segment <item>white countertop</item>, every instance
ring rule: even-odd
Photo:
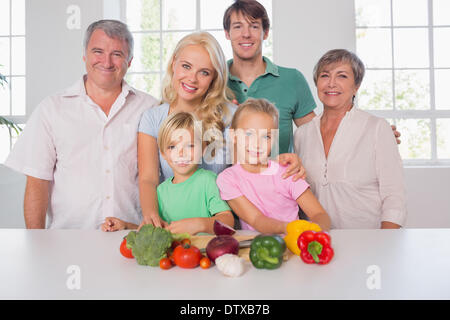
[[[247,271],[240,278],[226,278],[215,267],[205,270],[200,268],[186,269],[175,267],[169,270],[138,265],[135,260],[122,257],[119,251],[121,241],[128,231],[109,233],[98,231],[72,230],[44,230],[0,229],[0,299],[160,299],[215,300],[310,299],[450,299],[450,229],[355,230],[331,230],[332,244],[336,255],[328,265],[306,265],[296,255],[276,270],[256,270],[249,262]],[[374,283],[379,283],[381,288],[368,289]]]

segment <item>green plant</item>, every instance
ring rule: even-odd
[[[0,126],[4,125],[5,126],[8,128],[10,136],[11,136],[12,131],[10,130],[14,130],[18,135],[21,130],[23,129],[18,126],[18,125],[2,116],[0,116]],[[7,83],[6,77],[4,75],[0,74],[0,84],[4,89],[4,84]]]

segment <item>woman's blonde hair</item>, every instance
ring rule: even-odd
[[[277,108],[271,103],[265,99],[261,99],[249,98],[242,104],[238,108],[234,114],[231,124],[230,129],[237,129],[238,122],[240,117],[243,112],[248,111],[259,112],[264,113],[272,117],[276,128],[278,128],[279,113]]]
[[[173,134],[178,130],[194,130],[194,141],[201,143],[202,139],[202,122],[197,120],[194,114],[187,112],[178,112],[170,115],[165,120],[161,125],[158,134],[157,142],[160,152],[164,153],[169,144],[181,135],[178,134],[176,135]]]
[[[205,130],[214,129],[224,132],[226,125],[223,119],[230,117],[231,113],[227,105],[233,96],[230,90],[227,86],[228,76],[227,66],[224,54],[217,40],[209,32],[196,32],[183,37],[178,43],[168,63],[166,73],[163,80],[162,88],[162,101],[171,104],[176,100],[177,94],[172,85],[173,75],[173,70],[172,66],[174,61],[178,58],[180,51],[187,46],[192,45],[199,45],[205,49],[208,53],[212,64],[215,70],[215,76],[200,104],[196,110],[197,115],[204,123]]]

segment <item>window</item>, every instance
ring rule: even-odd
[[[0,0],[0,72],[5,78],[7,83],[0,87],[0,115],[19,124],[25,122],[26,107],[25,102],[25,76],[26,72],[25,67],[25,0]],[[14,135],[11,137],[8,129],[4,126],[0,126],[0,163],[4,162],[16,137],[14,130],[10,132]]]
[[[126,22],[134,36],[135,44],[133,61],[126,77],[127,81],[135,87],[151,94],[159,99],[161,95],[161,82],[169,59],[178,41],[184,36],[192,32],[201,30],[210,32],[220,43],[227,59],[232,58],[231,46],[225,37],[222,25],[223,14],[228,6],[232,4],[234,0],[126,0],[125,10]],[[263,54],[272,59],[272,32],[270,32],[269,37],[264,43]],[[260,2],[266,9],[271,20],[272,0],[261,0]]]
[[[358,54],[366,66],[366,75],[358,94],[358,106],[382,117],[395,124],[402,135],[399,150],[405,164],[450,164],[450,98],[446,92],[449,88],[450,74],[450,1],[446,0],[355,0],[356,32],[356,45]]]

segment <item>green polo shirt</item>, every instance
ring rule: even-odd
[[[249,98],[265,98],[276,106],[279,111],[279,154],[293,151],[293,120],[305,116],[316,108],[316,104],[306,80],[301,72],[295,69],[282,67],[275,65],[268,58],[262,57],[266,65],[265,73],[254,80],[250,87],[229,72],[228,86],[234,93],[240,105]],[[229,59],[228,64],[229,70],[234,59]]]
[[[211,171],[199,168],[194,174],[185,181],[177,184],[172,183],[173,177],[168,178],[157,187],[157,193],[159,209],[159,213],[162,219],[168,223],[179,220],[188,218],[203,217],[207,218],[213,216],[217,213],[231,210],[226,201],[221,199],[218,187],[216,183],[217,175]]]

